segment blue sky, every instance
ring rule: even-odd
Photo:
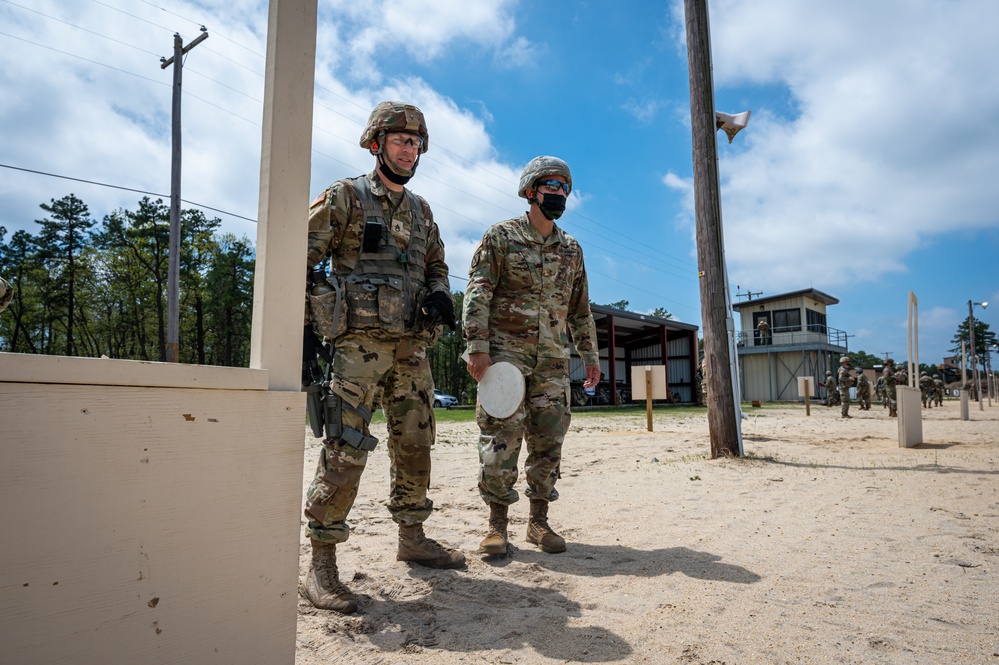
[[[992,47],[999,4],[986,0],[803,3],[797,0],[710,1],[716,107],[726,112],[754,111],[750,126],[730,145],[718,134],[726,250],[733,291],[773,294],[813,287],[839,298],[827,321],[851,335],[850,348],[905,357],[907,291],[920,298],[920,360],[938,363],[972,300],[995,302],[975,313],[999,333],[999,188],[993,183],[999,170],[999,88],[995,82]],[[511,0],[324,0],[320,5],[312,196],[335,180],[371,169],[372,159],[356,145],[370,107],[386,98],[413,101],[425,111],[432,140],[411,187],[430,201],[445,240],[455,289],[462,289],[471,254],[486,226],[524,211],[515,187],[525,162],[539,154],[560,155],[573,169],[575,189],[561,224],[583,244],[594,302],[628,301],[635,312],[665,307],[679,320],[701,325],[693,224],[690,120],[682,2],[553,2],[543,6]],[[211,37],[188,54],[184,71],[184,198],[223,210],[224,230],[254,238],[257,203],[267,3],[249,1],[89,0],[0,0],[0,164],[168,194],[170,188],[170,71],[159,68],[159,57],[171,55],[174,31],[191,41],[205,24]],[[41,203],[75,192],[98,219],[118,207],[135,207],[139,194],[0,168],[0,226],[37,232]]]

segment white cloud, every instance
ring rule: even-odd
[[[489,48],[500,48],[513,32],[514,22],[510,12],[517,3],[512,0],[371,0],[361,3],[343,0],[330,2],[328,11],[321,11],[322,24],[319,35],[343,30],[337,61],[344,61],[352,77],[357,80],[377,84],[381,75],[377,62],[378,57],[406,57],[425,63],[437,58],[448,44],[457,41],[465,41]]]
[[[999,188],[984,185],[999,168],[999,136],[984,119],[999,114],[999,88],[982,84],[993,78],[991,35],[996,6],[983,0],[897,4],[854,1],[821,4],[774,0],[749,3],[733,0],[711,2],[713,62],[717,95],[738,87],[738,98],[752,105],[753,120],[731,147],[720,140],[723,209],[732,280],[748,281],[772,291],[799,288],[805,276],[825,291],[844,286],[859,273],[872,279],[905,270],[902,259],[935,235],[995,225]],[[793,110],[752,104],[754,85],[786,88]],[[853,248],[868,248],[852,257],[850,270],[827,270],[823,264],[831,254]],[[683,15],[678,2],[673,15]]]

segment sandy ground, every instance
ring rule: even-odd
[[[544,554],[525,541],[527,500],[511,507],[511,556],[486,558],[475,553],[486,527],[487,511],[475,490],[477,463],[475,423],[439,426],[431,497],[437,508],[426,524],[427,534],[465,552],[468,570],[438,571],[395,561],[396,529],[385,507],[388,462],[383,444],[372,454],[352,516],[353,536],[339,549],[342,577],[360,597],[360,612],[350,616],[316,610],[300,596],[297,663],[551,663],[584,662],[742,664],[747,663],[999,663],[999,404],[982,412],[972,402],[971,421],[960,421],[958,402],[924,412],[924,445],[909,450],[898,447],[897,423],[878,406],[842,421],[836,408],[817,406],[807,418],[802,407],[751,409],[744,424],[746,459],[711,460],[706,416],[656,412],[653,433],[646,432],[645,416],[576,414],[563,451],[563,477],[549,516],[570,547],[564,554]],[[318,442],[308,435],[303,483],[307,486],[314,471]],[[304,573],[311,550],[303,537],[300,562]]]

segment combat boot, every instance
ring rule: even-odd
[[[410,562],[432,568],[460,568],[466,565],[464,555],[453,549],[442,546],[436,541],[425,536],[422,524],[413,525],[400,525],[399,532],[399,541],[397,555],[397,560]]]
[[[490,503],[489,531],[485,539],[481,541],[478,553],[483,554],[506,554],[508,549],[508,538],[507,534],[508,518],[508,506],[503,504]]]
[[[331,610],[344,614],[349,614],[357,611],[357,598],[339,579],[336,557],[336,544],[312,540],[312,562],[310,568],[305,577],[304,590],[305,595],[316,608]]]
[[[530,515],[526,537],[528,541],[539,546],[542,551],[549,553],[560,553],[566,551],[566,544],[564,539],[552,530],[548,523],[547,516],[549,502],[538,499],[530,499]]]

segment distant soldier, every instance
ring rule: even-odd
[[[706,354],[702,360],[700,372],[701,376],[702,396],[703,405],[708,407],[709,401],[708,373],[707,358]]]
[[[840,397],[837,389],[836,382],[831,371],[827,371],[825,376],[824,387],[826,392],[827,406],[831,407],[840,404]]]
[[[871,383],[862,369],[858,369],[856,380],[857,399],[858,405],[861,410],[870,410],[871,404]]]
[[[875,398],[882,404],[882,408],[887,408],[887,402],[885,390],[885,380],[883,375],[879,373],[875,385]]]
[[[759,344],[764,345],[769,343],[768,339],[769,335],[770,328],[766,318],[764,318],[759,321],[759,323],[757,327],[759,335]]]
[[[704,383],[703,374],[700,368],[695,372],[694,381],[694,392],[695,402],[697,406],[705,406],[704,393]]]
[[[932,408],[933,404],[933,397],[934,387],[933,380],[925,371],[920,374],[919,384],[921,395],[921,399],[923,408]]]
[[[849,390],[854,383],[854,379],[850,372],[850,358],[844,355],[840,357],[840,366],[838,373],[837,381],[840,401],[841,405],[841,418],[853,418],[848,414],[851,401]]]
[[[940,379],[939,374],[934,374],[933,380],[934,386],[934,393],[933,393],[935,405],[939,407],[943,405],[944,384],[942,380]]]
[[[6,309],[13,297],[13,290],[9,283],[0,276],[0,313]]]
[[[896,391],[897,377],[895,365],[893,359],[887,358],[885,362],[885,366],[882,371],[882,375],[884,383],[885,398],[889,412],[889,417],[897,417],[897,408]]]

